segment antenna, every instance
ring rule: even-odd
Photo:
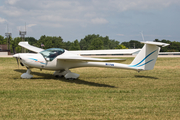
[[[12,34],[10,33],[8,27],[8,23],[7,26],[7,32],[5,32],[5,36],[7,37],[7,46],[10,53],[10,38]],[[9,54],[9,53],[8,52],[8,54]]]
[[[7,34],[9,32],[8,25],[7,23]]]
[[[20,31],[19,29],[19,34],[21,37],[21,41],[25,41],[26,29],[26,22],[25,24],[25,31]],[[21,51],[22,53],[26,53],[26,49],[22,47],[20,48],[22,48]]]
[[[144,41],[143,31],[141,33],[140,31],[143,41]]]
[[[9,33],[8,23],[5,28],[5,33]]]
[[[12,27],[9,32],[12,33]]]
[[[26,21],[25,23],[25,32],[26,30]]]

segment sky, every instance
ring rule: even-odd
[[[12,32],[12,38],[19,37],[19,30],[24,31],[25,29],[25,23],[27,32],[26,37],[33,37],[39,39],[42,35],[53,36],[61,36],[63,39],[63,41],[70,41],[79,40],[83,39],[86,35],[93,34],[98,34],[103,37],[107,36],[111,39],[121,42],[133,40],[143,41],[141,34],[142,33],[146,41],[153,41],[155,38],[160,40],[164,39],[172,41],[180,41],[180,0],[0,0],[0,35],[5,36],[5,32]]]

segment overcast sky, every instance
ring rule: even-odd
[[[39,39],[41,35],[56,36],[61,36],[64,41],[73,41],[76,39],[80,40],[89,34],[98,34],[104,37],[108,35],[110,39],[114,39],[120,42],[132,40],[137,40],[142,41],[142,38],[140,32],[144,31],[143,32],[145,40],[164,39],[175,41],[180,41],[180,0],[0,0],[0,35],[4,36],[7,31],[7,25],[8,23],[9,32],[11,32],[13,38],[19,36],[19,30],[24,30],[25,22],[27,29],[27,33],[26,37],[33,37]]]

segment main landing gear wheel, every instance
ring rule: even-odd
[[[79,74],[73,73],[68,69],[67,70],[57,71],[55,71],[53,75],[59,77],[64,76],[66,79],[71,80],[77,79],[79,76]]]

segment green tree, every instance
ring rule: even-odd
[[[62,48],[64,46],[63,41],[63,40],[60,36],[58,37],[52,36],[54,37],[50,36],[46,36],[45,35],[41,36],[38,42],[37,47],[41,47],[41,44],[45,44],[44,45],[43,49],[54,48]]]
[[[160,40],[159,39],[155,39],[154,42],[160,42]]]
[[[133,49],[138,48],[142,48],[143,46],[144,45],[140,42],[135,40],[130,40],[129,44],[130,46],[130,48],[135,48]]]
[[[64,46],[61,48],[68,50],[70,50],[71,44],[73,44],[73,43],[69,41],[67,42],[63,42]]]
[[[176,42],[176,41],[171,42],[170,40],[164,40],[166,39],[160,40],[156,39],[153,41],[166,43],[171,44],[169,46],[165,47],[161,47],[160,52],[180,52],[180,42]]]
[[[80,44],[80,49],[83,50],[87,50],[90,43],[87,43],[85,39],[81,39]]]
[[[13,38],[15,39],[11,41],[12,52],[15,53],[21,53],[21,48],[18,44],[21,40],[21,38],[19,37],[15,37],[17,38]]]
[[[80,50],[80,46],[78,40],[76,39],[71,45],[70,50]]]
[[[27,40],[30,45],[34,45],[35,46],[36,45],[38,41],[33,37],[26,37],[25,40],[26,42]]]
[[[7,39],[0,35],[0,44],[7,44]]]
[[[128,42],[122,42],[121,44],[125,46],[126,48],[130,48],[130,43]]]
[[[88,48],[91,50],[98,50],[103,49],[103,41],[99,38],[94,38],[91,43],[91,46]]]
[[[91,44],[93,40],[98,38],[99,40],[100,38],[103,44],[103,47],[101,48],[106,49],[115,49],[115,46],[116,48],[118,44],[119,46],[119,41],[114,40],[110,40],[108,36],[104,37],[103,37],[98,34],[97,35],[93,34],[92,35],[88,35],[84,37],[86,38],[80,40],[80,46],[81,50],[85,50],[92,49],[92,45]]]
[[[103,42],[104,49],[110,49],[111,46],[109,45],[114,45],[110,43],[113,41],[110,40],[108,36],[104,37],[101,37],[101,39]]]
[[[119,41],[114,40],[110,40],[109,47],[109,49],[114,49],[119,45]]]
[[[135,40],[131,40],[128,42],[122,42],[121,44],[127,47],[128,48],[132,48],[130,49],[134,48],[132,49],[137,48],[142,48],[143,46],[144,45],[140,42]]]
[[[117,46],[116,49],[129,49],[127,47],[122,44],[121,44]]]
[[[88,35],[84,37],[86,38],[82,39],[81,38],[80,45],[81,50],[88,50],[90,48],[92,40],[95,38],[99,38],[99,37],[98,33],[97,35],[93,34],[92,35]]]

